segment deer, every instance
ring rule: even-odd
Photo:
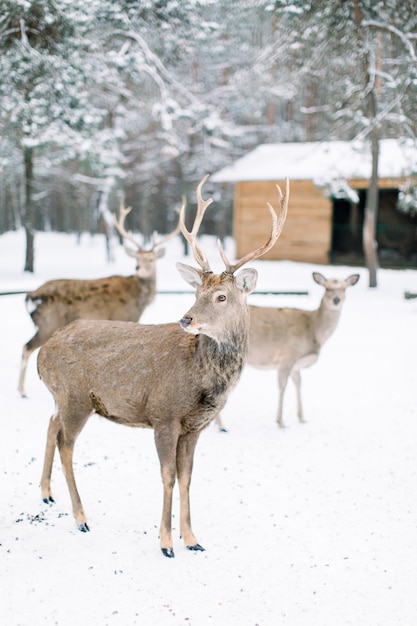
[[[278,370],[279,403],[276,421],[280,428],[284,427],[283,416],[283,404],[288,378],[292,378],[296,388],[297,410],[298,418],[301,423],[305,422],[301,396],[301,377],[300,370],[309,367],[317,362],[323,346],[334,332],[338,324],[345,299],[345,293],[347,288],[356,284],[360,278],[360,274],[353,274],[342,280],[334,278],[326,279],[320,272],[313,272],[312,276],[315,282],[324,287],[325,291],[319,306],[316,310],[306,310],[295,308],[284,308],[249,306],[250,318],[249,344],[246,364],[258,368]],[[221,431],[227,431],[219,414],[215,421]]]
[[[135,239],[131,231],[125,230],[124,222],[132,207],[125,208],[122,197],[119,208],[119,217],[114,216],[114,223],[124,242],[133,244],[133,248],[125,244],[124,248],[127,254],[136,260],[136,274],[129,276],[121,276],[117,275],[98,279],[59,279],[47,281],[35,290],[27,293],[25,300],[27,309],[36,327],[36,334],[23,346],[18,385],[18,391],[22,397],[26,397],[25,386],[25,376],[30,355],[47,341],[56,330],[77,319],[102,319],[138,322],[147,306],[154,302],[156,291],[156,261],[164,255],[165,249],[161,246],[180,233],[179,223],[171,233],[161,237],[154,230],[150,245],[144,246]]]
[[[192,531],[189,494],[195,449],[199,436],[225,404],[229,392],[236,384],[243,367],[247,350],[249,323],[247,296],[255,288],[258,274],[255,269],[241,267],[267,253],[276,242],[284,225],[288,206],[289,184],[287,179],[285,195],[277,185],[280,204],[279,216],[267,202],[272,220],[271,232],[266,242],[234,263],[229,261],[219,240],[217,246],[226,269],[218,275],[212,272],[208,260],[196,238],[204,215],[213,198],[203,200],[202,187],[209,176],[205,176],[197,187],[197,209],[192,229],[186,230],[183,204],[179,221],[182,233],[189,244],[198,268],[178,262],[176,266],[180,274],[195,290],[195,302],[178,322],[145,325],[128,322],[101,320],[77,320],[57,331],[41,348],[38,355],[38,373],[55,400],[55,411],[49,423],[41,484],[42,499],[46,503],[54,503],[51,487],[51,475],[55,450],[58,449],[71,500],[73,513],[78,529],[85,533],[90,529],[76,484],[73,467],[74,443],[91,415],[95,413],[113,422],[128,426],[153,428],[163,487],[163,503],[159,535],[162,554],[169,559],[175,557],[172,535],[172,505],[174,485],[178,483],[180,506],[180,535],[187,549],[193,551],[205,551]]]

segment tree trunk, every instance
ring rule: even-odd
[[[107,262],[115,262],[114,245],[115,236],[114,219],[108,205],[108,200],[111,190],[114,185],[114,180],[111,176],[106,179],[102,189],[99,191],[99,215],[103,222],[106,244]]]
[[[369,287],[377,287],[377,275],[378,259],[376,235],[376,230],[378,211],[378,172],[379,150],[379,142],[378,131],[374,127],[371,136],[372,171],[367,196],[363,228],[363,245],[366,263],[369,273]]]
[[[376,42],[375,61],[372,61],[372,56],[368,49],[363,55],[363,74],[366,85],[368,114],[371,127],[371,147],[372,167],[366,203],[362,237],[363,237],[363,246],[366,264],[369,272],[369,287],[377,287],[377,274],[378,260],[376,234],[379,195],[378,190],[379,133],[377,120],[378,106],[378,100],[380,89],[380,81],[374,66],[370,64],[374,62],[380,70],[381,54],[381,40],[379,36]],[[358,43],[364,48],[364,32],[362,28],[362,22],[363,16],[359,0],[353,0],[353,12],[357,30]]]
[[[26,237],[26,253],[24,271],[34,272],[34,255],[35,209],[33,199],[33,148],[24,147],[24,154],[25,188],[24,226]]]

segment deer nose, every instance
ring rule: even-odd
[[[337,305],[340,303],[340,299],[339,297],[335,297],[334,300],[334,304]]]
[[[181,327],[185,329],[186,328],[191,324],[193,318],[191,317],[183,317],[180,321],[180,323]]]

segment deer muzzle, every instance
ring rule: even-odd
[[[187,330],[189,327],[193,319],[192,317],[184,317],[180,320],[180,324],[183,329]]]

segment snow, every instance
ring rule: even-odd
[[[317,364],[302,373],[306,425],[296,421],[294,388],[289,384],[284,405],[285,430],[276,426],[277,390],[275,373],[246,367],[222,414],[229,432],[221,434],[214,424],[202,433],[196,451],[191,496],[194,530],[206,552],[187,552],[178,536],[178,497],[174,502],[174,560],[162,557],[157,536],[162,505],[162,488],[152,431],[127,429],[93,416],[78,439],[75,451],[75,471],[92,532],[79,533],[72,518],[69,497],[58,458],[52,476],[56,504],[47,506],[41,501],[39,486],[48,420],[53,409],[51,396],[37,376],[35,355],[29,362],[26,399],[19,398],[17,384],[21,347],[33,334],[33,325],[24,307],[24,295],[0,296],[2,403],[0,449],[1,502],[0,515],[0,623],[17,626],[90,624],[104,626],[157,624],[163,626],[411,626],[416,621],[417,464],[415,446],[417,433],[416,372],[417,334],[417,300],[405,300],[404,291],[417,291],[417,270],[378,270],[378,289],[369,289],[367,272],[362,268],[315,266],[284,261],[257,261],[251,264],[259,270],[258,290],[308,290],[309,296],[249,295],[251,304],[315,308],[323,291],[310,277],[313,270],[342,279],[358,270],[362,280],[348,291],[339,326],[324,348]],[[132,260],[118,247],[114,265],[106,264],[103,238],[83,236],[78,246],[73,235],[36,234],[36,275],[23,274],[24,238],[20,232],[3,234],[0,239],[0,291],[30,289],[53,277],[90,277],[133,272]],[[191,293],[160,294],[141,319],[148,323],[178,320],[195,299]],[[170,242],[166,256],[159,262],[158,289],[189,289],[175,269],[175,261],[195,262],[184,258],[179,239]],[[201,240],[215,270],[221,267],[213,239],[206,237]],[[228,253],[233,255],[232,243],[228,240]]]
[[[229,182],[267,180],[282,180],[288,177],[292,180],[313,180],[321,185],[329,179],[370,179],[372,162],[369,142],[325,141],[321,142],[266,144],[259,146],[231,165],[215,173],[211,178],[211,182]],[[383,178],[408,176],[417,170],[417,151],[414,144],[393,139],[380,140],[379,177]]]

